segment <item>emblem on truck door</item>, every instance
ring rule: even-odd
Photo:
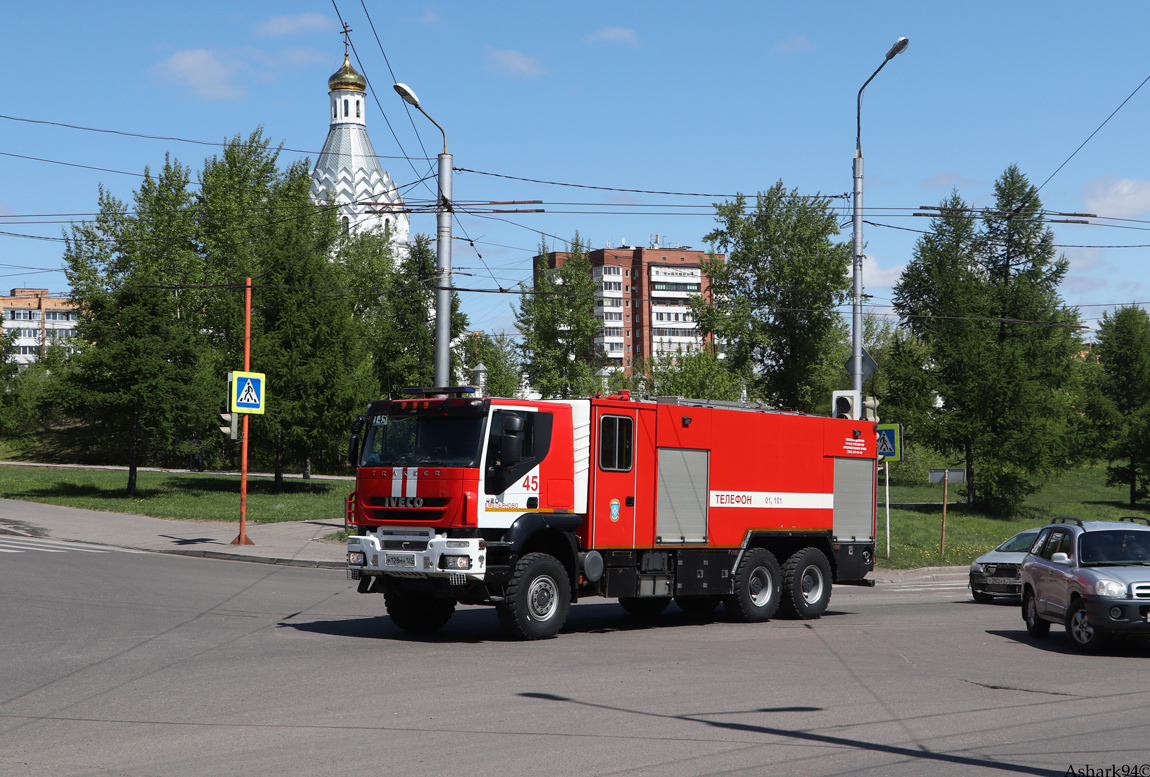
[[[620,500],[616,498],[610,501],[610,514],[612,522],[618,522],[620,513]]]

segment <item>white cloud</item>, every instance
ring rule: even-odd
[[[784,54],[800,52],[812,50],[814,46],[806,36],[796,34],[784,41],[774,45],[771,49],[771,54]]]
[[[505,76],[522,79],[532,79],[544,76],[548,72],[541,64],[537,58],[516,50],[505,50],[489,49],[487,53],[487,68]]]
[[[189,88],[198,96],[205,99],[222,100],[239,98],[245,94],[240,76],[250,70],[250,65],[230,52],[216,50],[195,49],[177,51],[153,69],[168,80]]]
[[[1084,188],[1083,199],[1087,211],[1102,216],[1118,218],[1133,218],[1150,213],[1150,181],[1110,177],[1102,177],[1088,182]]]
[[[0,202],[0,216],[10,216],[15,215],[15,211],[10,207],[4,203]]]
[[[898,282],[906,266],[901,265],[885,268],[879,266],[877,261],[872,255],[864,254],[863,267],[863,279],[866,289],[889,289],[894,287]]]
[[[638,44],[637,36],[633,28],[617,27],[605,27],[592,33],[585,38],[585,42],[590,43],[599,43],[626,44],[634,46]]]
[[[1071,293],[1080,294],[1105,288],[1109,285],[1108,281],[1102,278],[1073,275],[1068,275],[1063,283],[1067,291]]]
[[[310,12],[292,15],[278,15],[262,21],[257,24],[255,30],[256,34],[269,37],[279,37],[304,33],[329,31],[336,28],[335,20],[321,13]]]
[[[1097,268],[1104,265],[1104,258],[1102,249],[1092,248],[1067,248],[1062,251],[1070,263],[1070,272],[1080,272]]]
[[[423,24],[430,26],[437,25],[442,19],[441,15],[432,9],[427,9],[419,21]]]

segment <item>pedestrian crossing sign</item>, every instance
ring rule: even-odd
[[[244,372],[229,372],[229,391],[231,411],[240,413],[261,414],[265,413],[265,397],[266,385],[264,373]]]
[[[876,426],[877,438],[877,449],[878,457],[885,461],[896,462],[901,461],[901,424],[880,424]]]

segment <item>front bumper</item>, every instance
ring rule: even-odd
[[[349,579],[358,579],[363,576],[384,575],[412,578],[448,578],[454,585],[483,579],[486,568],[486,542],[479,538],[450,538],[430,528],[399,527],[378,529],[359,536],[347,537]]]
[[[1150,634],[1150,602],[1145,599],[1113,599],[1097,597],[1083,597],[1090,624],[1094,627],[1108,632],[1121,633]]]
[[[990,576],[980,573],[970,572],[969,577],[969,587],[974,591],[999,596],[1021,596],[1021,579],[1017,576],[1012,577],[1002,576]]]

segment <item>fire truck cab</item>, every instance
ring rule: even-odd
[[[665,397],[635,402],[626,392],[602,398],[533,401],[465,396],[459,388],[418,390],[460,395],[375,401],[354,423],[349,455],[357,470],[356,490],[348,499],[348,573],[362,593],[382,593],[389,616],[404,630],[427,633],[446,625],[458,603],[494,605],[505,631],[517,639],[554,637],[579,597],[610,596],[636,616],[654,617],[673,600],[684,610],[705,615],[722,604],[729,617],[748,622],[769,620],[780,610],[791,617],[818,618],[827,608],[833,583],[864,584],[874,562],[876,438],[873,423],[770,410],[756,406]]]

